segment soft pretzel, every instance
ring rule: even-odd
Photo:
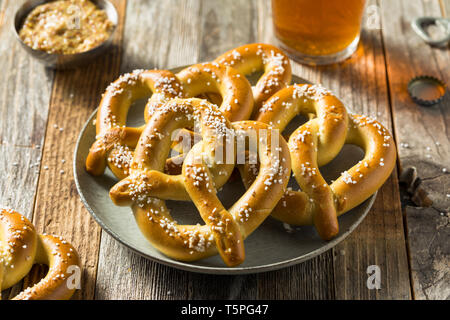
[[[290,84],[291,78],[291,68],[289,58],[278,48],[269,44],[257,43],[242,46],[229,51],[219,56],[215,61],[232,67],[244,75],[248,75],[262,70],[263,73],[253,90],[255,104],[254,109],[255,114],[261,106],[261,104],[278,91]]]
[[[301,114],[312,117],[316,117],[320,127],[320,133],[318,146],[320,153],[319,166],[322,166],[334,159],[341,149],[345,140],[348,123],[347,112],[342,102],[329,91],[322,86],[303,84],[295,84],[279,91],[267,101],[263,105],[255,115],[256,121],[260,121],[268,124],[282,132],[297,115]]]
[[[141,180],[141,184],[151,183],[146,186],[146,194],[162,199],[171,200],[191,200],[184,186],[184,179],[181,174],[171,175],[164,173],[166,165],[166,159],[170,151],[172,134],[178,129],[193,126],[195,122],[201,124],[203,143],[209,154],[209,158],[213,158],[215,144],[220,142],[216,131],[220,131],[223,136],[227,130],[232,130],[230,123],[216,107],[205,100],[195,98],[181,99],[172,99],[172,100],[156,109],[153,115],[147,124],[137,144],[131,164],[130,172],[133,173],[129,178],[121,180],[111,192],[114,196],[115,202],[126,205],[131,204],[128,190],[125,195],[127,202],[121,202],[122,193],[121,188],[122,184],[126,190],[131,180]],[[224,185],[233,171],[234,165],[232,164],[214,162],[210,169],[213,175],[215,185],[219,188]],[[206,135],[204,130],[211,135]]]
[[[176,74],[182,85],[186,97],[196,97],[205,94],[218,93],[222,99],[219,109],[224,115],[231,122],[249,119],[252,113],[254,104],[251,86],[247,79],[234,69],[214,61],[213,63],[202,63],[194,65],[184,69]],[[179,136],[175,141],[178,142],[188,137],[193,141],[193,136],[191,131],[190,136],[186,136],[188,130],[182,130]],[[178,152],[183,152],[192,147],[193,143],[183,145],[175,147],[177,143],[174,146]],[[146,112],[147,117],[154,111],[150,108]]]
[[[197,99],[174,99],[158,109],[147,125],[136,148],[129,176],[115,185],[110,191],[111,198],[116,205],[131,205],[138,225],[145,236],[161,252],[172,258],[185,261],[193,261],[207,257],[219,252],[227,266],[235,266],[243,262],[245,256],[243,240],[260,225],[269,214],[283,194],[287,184],[290,172],[290,162],[287,144],[277,131],[275,140],[280,143],[276,149],[272,144],[272,132],[266,124],[251,121],[233,122],[233,130],[228,120],[208,101]],[[221,164],[217,159],[218,152],[226,158],[235,147],[235,139],[229,139],[228,134],[244,134],[253,129],[258,136],[264,128],[268,139],[259,139],[258,150],[261,170],[247,192],[227,211],[216,196],[216,190],[224,184],[234,168],[235,156]],[[191,149],[184,160],[182,176],[169,176],[163,173],[165,159],[169,152],[168,138],[174,130],[193,124],[194,119],[199,121],[203,140]],[[192,200],[206,224],[202,225],[179,225],[171,216],[163,199]]]
[[[258,120],[269,123],[282,131],[297,113],[317,115],[294,131],[289,139],[289,147],[294,175],[302,191],[288,190],[271,214],[276,218],[293,225],[301,225],[314,224],[320,236],[328,241],[339,233],[337,217],[361,203],[376,191],[387,180],[395,165],[396,154],[394,142],[388,131],[378,122],[359,115],[348,116],[341,102],[327,90],[320,86],[302,85],[294,85],[281,90],[264,105],[258,116]],[[345,143],[359,145],[365,152],[365,158],[350,169],[342,173],[340,177],[329,186],[319,172],[319,167],[331,161],[339,152]],[[254,179],[251,167],[240,167],[246,185],[250,184]]]
[[[49,266],[49,270],[47,274],[40,282],[18,294],[14,299],[18,300],[55,299],[59,300],[68,299],[73,295],[75,289],[69,287],[67,282],[68,278],[71,274],[68,269],[72,266],[80,266],[79,258],[75,249],[68,243],[61,238],[49,235],[38,235],[30,221],[18,213],[10,209],[0,209],[0,291],[8,288],[20,282],[29,272],[34,264],[45,264]]]
[[[126,123],[128,111],[132,103],[136,100],[151,96],[147,104],[147,108],[152,109],[158,106],[172,98],[183,96],[182,86],[179,81],[172,72],[165,70],[136,70],[131,73],[125,74],[109,85],[102,97],[96,119],[96,140],[90,149],[86,162],[86,170],[93,175],[101,175],[108,164],[114,175],[121,179],[128,175],[129,165],[133,156],[132,151],[135,147],[143,128],[126,127]]]
[[[194,65],[184,69],[175,75],[182,85],[186,97],[195,97],[203,93],[210,93],[212,92],[220,94],[223,102],[219,105],[219,109],[225,116],[231,122],[249,119],[253,109],[253,100],[251,86],[247,79],[234,69],[218,63],[215,62],[211,63],[203,63]]]

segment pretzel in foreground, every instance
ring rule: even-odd
[[[259,112],[257,119],[283,131],[291,120],[299,113],[310,116],[310,120],[295,130],[289,138],[289,144],[293,173],[302,191],[288,190],[273,211],[272,216],[287,223],[294,225],[314,224],[319,234],[323,239],[328,240],[336,236],[339,231],[337,217],[360,204],[380,188],[390,175],[395,165],[396,154],[394,142],[389,132],[378,121],[358,115],[347,115],[345,108],[338,99],[322,86],[306,85],[294,85],[281,90],[265,103]],[[355,144],[365,151],[364,159],[350,169],[344,172],[329,186],[320,173],[319,167],[328,163],[339,153],[344,144]],[[252,168],[247,165],[239,167],[246,186],[253,182],[254,176]]]
[[[68,283],[68,279],[71,274],[70,269],[76,267],[80,268],[80,263],[78,255],[75,249],[68,243],[61,238],[49,235],[38,235],[30,221],[18,213],[10,209],[0,209],[0,291],[9,288],[18,283],[28,274],[34,264],[45,264],[50,267],[46,276],[33,286],[28,288],[17,295],[13,300],[39,300],[43,299],[58,300],[70,299],[76,289],[70,289]]]
[[[96,140],[90,149],[86,162],[86,170],[93,175],[102,175],[107,165],[108,165],[115,176],[121,179],[128,175],[129,165],[133,155],[132,153],[144,127],[126,127],[126,123],[128,111],[133,102],[140,99],[151,96],[147,104],[146,108],[152,110],[172,98],[183,96],[182,86],[179,81],[172,72],[165,70],[136,70],[131,73],[125,74],[109,85],[101,100],[97,114],[96,123]]]
[[[253,90],[255,104],[253,114],[255,114],[266,100],[278,91],[290,84],[292,75],[289,58],[278,48],[268,44],[258,43],[254,43],[235,48],[219,56],[215,61],[232,67],[242,74],[246,76],[259,71],[263,72],[262,76],[258,80]],[[256,119],[253,115],[251,119]]]
[[[174,259],[185,261],[194,261],[219,253],[227,266],[237,266],[245,260],[245,253],[243,240],[260,225],[270,213],[283,194],[287,185],[291,168],[287,143],[278,132],[275,140],[280,142],[278,148],[272,146],[272,132],[266,124],[250,121],[244,121],[231,124],[215,106],[205,100],[195,99],[174,99],[158,109],[146,126],[135,151],[130,175],[115,185],[110,191],[110,197],[116,205],[130,205],[133,210],[138,226],[149,241],[161,252]],[[235,140],[227,137],[229,133],[244,134],[252,130],[259,134],[262,128],[268,131],[268,137],[258,144],[258,154],[261,165],[259,173],[247,192],[228,210],[224,208],[216,194],[217,190],[227,181],[235,165],[235,154],[230,162],[219,163],[215,158],[219,152],[227,159],[227,150],[235,149]],[[170,136],[174,130],[193,124],[194,120],[200,122],[203,140],[195,145],[186,156],[181,176],[170,176],[163,173],[165,160],[170,150]],[[166,206],[164,199],[193,201],[206,225],[180,225],[172,217]]]

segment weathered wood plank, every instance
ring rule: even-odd
[[[395,170],[392,176],[379,191],[374,206],[360,226],[344,241],[334,248],[335,260],[336,297],[340,299],[411,299],[411,292],[405,241],[403,231],[403,224],[398,189],[398,182]],[[380,269],[380,289],[369,289],[367,285],[368,273],[368,266],[377,265]]]
[[[335,299],[332,251],[325,252],[317,257],[297,265],[287,268],[271,272],[263,273],[257,275],[258,279],[257,291],[258,291],[257,299],[297,300],[298,299]]]
[[[43,144],[48,105],[51,89],[50,85],[53,75],[51,71],[46,71],[42,65],[30,57],[20,46],[15,37],[11,27],[15,11],[19,8],[23,1],[3,1],[0,5],[0,55],[0,70],[2,70],[2,85],[0,89],[0,145],[2,149],[0,156],[0,165],[4,166],[0,173],[1,188],[0,203],[14,208],[30,218],[33,206],[34,195],[37,183],[40,156],[41,152],[40,147]]]
[[[436,213],[435,209],[429,208],[407,207],[408,234],[410,241],[412,264],[412,278],[414,285],[415,299],[448,299],[450,295],[450,279],[449,275],[450,255],[450,247],[448,243],[450,236],[449,220],[448,216],[442,216]]]
[[[399,195],[397,173],[395,169],[391,177],[380,190],[373,208],[361,225],[349,238],[335,248],[335,271],[337,298],[354,299],[411,299],[406,248]],[[338,94],[354,112],[370,116],[377,119],[392,131],[392,125],[386,80],[385,63],[380,31],[376,25],[364,24],[360,48],[351,60],[342,66]],[[380,267],[381,275],[381,290],[369,290],[366,283],[368,276],[366,270],[369,265],[376,265]],[[369,5],[377,5],[374,0]],[[327,73],[327,80],[331,78]]]
[[[14,13],[24,1],[5,1],[0,1],[0,70],[2,70],[2,85],[0,89],[0,206],[13,208],[31,219],[39,173],[41,153],[41,146],[43,142],[53,75],[52,71],[47,71],[41,64],[33,59],[21,48],[12,31]],[[3,298],[13,297],[22,289],[20,284],[3,293]]]
[[[401,145],[399,149],[399,164],[404,173],[408,168],[415,168],[420,183],[418,187],[408,188],[410,201],[405,206],[407,224],[408,238],[414,297],[420,299],[449,299],[450,270],[448,256],[448,240],[445,236],[448,223],[448,215],[450,204],[449,190],[450,180],[450,150],[449,135],[450,113],[450,97],[448,93],[442,102],[430,108],[421,107],[411,100],[406,89],[408,82],[412,77],[420,75],[430,75],[440,78],[448,84],[450,79],[450,56],[448,50],[430,47],[417,36],[410,27],[410,23],[413,18],[424,15],[441,16],[438,1],[406,1],[382,2],[383,38],[385,46],[388,76],[395,132],[397,140]],[[418,207],[429,200],[433,203],[430,208],[414,207],[414,202]],[[450,7],[450,2],[445,0],[446,10]]]
[[[95,299],[99,300],[132,299],[136,300],[153,299],[187,299],[187,287],[186,289],[187,276],[185,272],[170,268],[160,264],[151,262],[141,257],[123,246],[105,232],[102,232],[99,262],[95,293]]]
[[[3,85],[0,90],[0,142],[16,146],[30,147],[41,146],[47,118],[47,109],[50,96],[53,72],[45,69],[42,65],[24,51],[16,39],[12,29],[14,14],[23,1],[5,1],[0,22],[0,36],[1,40],[0,45],[0,67],[3,71],[2,78]]]
[[[36,187],[39,175],[39,168],[38,161],[41,152],[39,149],[19,147],[4,144],[0,146],[0,153],[2,157],[0,160],[0,206],[12,208],[21,213],[29,217],[31,216]]]
[[[39,232],[45,232],[62,236],[73,244],[79,252],[83,266],[82,288],[74,297],[88,299],[93,298],[94,292],[100,236],[100,227],[94,222],[82,204],[77,193],[73,177],[72,166],[72,160],[75,143],[81,129],[89,115],[94,110],[100,99],[98,92],[102,92],[105,88],[118,74],[119,70],[120,48],[126,3],[124,0],[113,1],[119,13],[120,21],[112,48],[107,54],[85,67],[73,70],[56,71],[49,108],[48,122],[42,160],[42,169],[39,181],[33,222]]]

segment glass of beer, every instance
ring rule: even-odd
[[[285,50],[293,59],[299,62],[314,65],[330,64],[342,61],[351,56],[357,48],[359,40],[363,14],[366,0],[272,0],[272,9],[274,30],[279,46]]]

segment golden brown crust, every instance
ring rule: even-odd
[[[374,119],[360,115],[350,115],[349,123],[349,127],[345,143],[354,144],[362,148],[365,152],[364,158],[333,182],[330,186],[338,201],[338,215],[348,211],[361,203],[380,188],[389,177],[395,166],[396,160],[396,148],[395,143],[390,133],[384,126]],[[352,179],[351,184],[348,176]]]
[[[39,235],[39,244],[37,254],[34,262],[49,265],[49,270],[46,276],[33,286],[26,289],[14,298],[14,300],[69,300],[76,290],[73,284],[69,283],[69,278],[75,270],[72,268],[80,266],[80,261],[76,251],[71,244],[67,242],[60,237],[49,235]]]
[[[0,291],[9,288],[21,280],[29,272],[32,267],[37,248],[37,235],[34,227],[29,220],[11,209],[6,209],[0,208],[0,271],[0,286]]]
[[[253,100],[251,86],[247,79],[234,69],[218,63],[214,62],[212,63],[202,63],[191,66],[181,71],[176,75],[182,85],[186,98],[195,97],[205,93],[219,93],[222,98],[222,102],[218,108],[224,115],[231,122],[249,119],[253,109]]]
[[[216,62],[210,63],[202,63],[191,66],[182,70],[176,75],[182,85],[186,98],[198,97],[204,95],[210,97],[218,94],[221,98],[221,102],[218,108],[224,115],[231,122],[249,119],[252,113],[254,104],[252,90],[251,86],[247,79],[234,69]],[[174,140],[173,148],[183,154],[185,149],[189,149],[193,146],[194,136],[192,131],[186,130],[181,130],[180,135]],[[184,146],[180,145],[180,140],[185,142],[185,140],[180,138],[188,133],[191,143]]]
[[[73,246],[60,237],[45,235],[37,235],[33,226],[27,219],[15,211],[8,209],[0,209],[0,227],[2,231],[0,233],[0,253],[0,291],[4,289],[8,288],[21,281],[30,270],[34,263],[49,265],[49,270],[46,276],[33,286],[24,290],[15,297],[14,300],[33,300],[44,299],[61,300],[70,299],[76,289],[68,284],[69,278],[74,268],[80,268],[80,261],[77,253]]]
[[[281,90],[265,103],[256,118],[282,131],[297,113],[310,114],[311,120],[296,129],[290,137],[289,144],[294,175],[302,191],[288,190],[274,209],[272,216],[289,224],[297,225],[314,224],[320,236],[328,241],[339,233],[337,217],[363,202],[379,188],[389,176],[395,164],[395,146],[389,133],[382,125],[375,121],[359,115],[348,116],[342,103],[327,90],[320,86],[304,85],[294,85]],[[367,153],[362,161],[343,174],[329,186],[320,173],[319,167],[331,161],[339,152],[345,143],[356,144]],[[244,165],[240,170],[244,178],[244,182],[247,186],[254,179],[253,169]]]
[[[231,50],[219,56],[215,61],[232,67],[245,76],[258,71],[263,71],[263,74],[258,81],[253,91],[255,104],[253,114],[255,114],[266,100],[278,91],[290,84],[291,78],[291,68],[289,58],[278,48],[269,44],[257,43],[242,46]],[[251,119],[256,119],[253,115]]]
[[[142,132],[143,128],[136,128],[126,127],[126,122],[128,111],[133,101],[151,96],[146,106],[147,121],[151,114],[153,109],[170,99],[176,97],[183,96],[182,88],[180,83],[172,72],[165,70],[136,70],[131,73],[123,75],[113,83],[109,85],[104,94],[100,103],[96,121],[96,140],[90,149],[86,162],[86,170],[93,175],[102,175],[107,164],[116,176],[121,179],[128,175],[129,168],[129,164],[132,158],[132,151]]]

